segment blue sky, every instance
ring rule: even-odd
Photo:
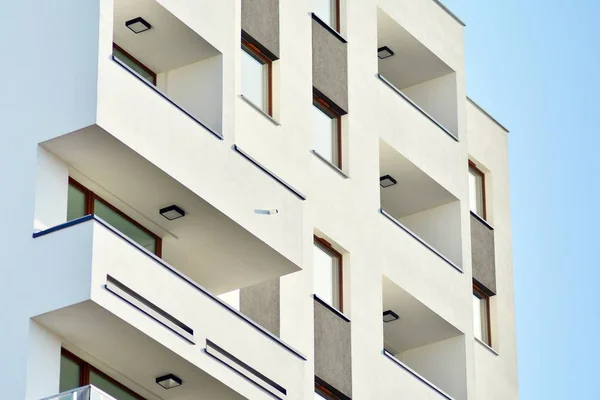
[[[512,212],[520,391],[520,399],[600,399],[600,351],[597,343],[600,332],[600,275],[598,198],[600,194],[599,184],[600,134],[597,121],[600,117],[600,0],[502,0],[443,0],[444,4],[466,23],[467,94],[510,129]]]

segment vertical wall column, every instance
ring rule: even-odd
[[[347,56],[347,44],[345,40],[322,22],[316,18],[313,18],[312,27],[313,63],[312,69],[313,77],[313,86],[317,94],[329,102],[336,110],[339,114],[343,115],[348,113],[348,79]]]
[[[491,226],[485,223],[478,217],[471,213],[471,243],[472,265],[473,277],[482,287],[488,291],[487,295],[496,295],[496,290],[495,252],[494,237],[494,232]]]
[[[278,59],[280,54],[279,31],[279,0],[242,0],[241,15],[242,37],[249,42],[255,45],[272,60]]]
[[[280,278],[240,289],[240,312],[247,316],[260,325],[278,337],[280,336]]]
[[[314,346],[315,374],[316,378],[324,384],[339,397],[343,399],[350,399],[352,395],[352,367],[351,326],[350,321],[344,318],[327,305],[315,298],[314,303],[314,338],[315,342]]]

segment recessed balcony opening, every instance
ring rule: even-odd
[[[197,366],[177,354],[169,348],[146,335],[125,321],[91,301],[87,301],[35,317],[36,321],[59,337],[63,347],[60,362],[60,373],[57,377],[57,390],[62,393],[90,384],[117,400],[133,400],[161,398],[190,398],[207,400],[216,398],[241,399],[245,398]],[[183,381],[181,385],[168,390],[157,384],[157,377],[173,374]],[[56,396],[56,400],[69,399],[89,399],[72,395]],[[91,399],[106,397],[100,396]]]
[[[274,279],[300,269],[296,264],[230,218],[206,200],[190,190],[98,126],[90,127],[43,143],[42,147],[57,157],[52,168],[63,175],[52,177],[55,187],[47,187],[46,197],[49,193],[56,195],[52,208],[57,210],[51,220],[53,225],[93,213],[123,234],[137,245],[160,258],[215,295]],[[178,211],[179,218],[165,218],[165,214],[171,216],[173,204]],[[250,206],[247,211],[251,218],[274,218],[271,216],[256,216]],[[36,220],[43,220],[43,216],[36,216]],[[46,223],[41,229],[52,227]],[[62,214],[62,221],[55,217]],[[93,209],[85,205],[93,203]],[[41,193],[39,202],[44,201]]]
[[[457,88],[456,74],[453,70],[386,13],[379,8],[377,13],[378,31],[378,37],[377,50],[379,75],[427,114],[452,135],[457,137],[458,133]]]
[[[383,311],[391,310],[399,317],[388,322],[382,321],[384,336],[384,351],[387,356],[395,359],[401,367],[425,381],[436,390],[440,390],[457,400],[466,398],[466,359],[464,334],[391,280],[383,275],[382,284],[383,297],[382,301]]]
[[[135,74],[144,82],[159,90],[178,106],[210,128],[220,133],[222,128],[222,56],[220,52],[156,1],[152,0],[114,0],[113,38],[113,56],[119,64]]]
[[[388,144],[380,140],[379,154],[380,170],[380,196],[381,208],[386,216],[393,218],[402,227],[409,230],[412,235],[460,269],[462,264],[461,223],[460,203],[457,198]]]

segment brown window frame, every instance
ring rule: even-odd
[[[127,215],[86,187],[71,177],[69,177],[69,184],[75,187],[83,193],[85,197],[85,206],[84,215],[94,214],[94,201],[98,200],[113,211],[147,233],[154,238],[156,242],[155,255],[160,258],[162,257],[162,239],[155,234]]]
[[[63,348],[61,348],[61,356],[63,356],[78,364],[80,367],[80,372],[79,381],[80,387],[82,387],[90,384],[90,374],[92,371],[97,374],[101,376],[132,396],[140,400],[146,400],[146,399],[124,385],[112,378],[89,363],[80,358],[74,354]]]
[[[333,164],[341,169],[342,167],[342,120],[341,116],[334,108],[330,103],[317,95],[313,93],[313,105],[314,105],[331,118],[336,120],[336,129],[335,136],[337,151],[337,162]]]
[[[491,326],[490,300],[490,296],[485,293],[479,285],[473,282],[473,294],[481,300],[485,300],[486,325],[485,328],[487,332],[487,340],[481,340],[486,344],[491,347],[492,343]]]
[[[333,0],[335,4],[336,9],[335,12],[335,29],[339,34],[341,29],[340,24],[340,0]]]
[[[472,170],[481,177],[482,185],[481,184],[482,194],[482,205],[483,209],[482,211],[483,215],[479,217],[481,217],[485,220],[487,221],[487,215],[486,194],[485,177],[485,173],[479,169],[475,163],[470,160],[468,161],[469,171]]]
[[[328,400],[343,400],[339,397],[331,390],[324,385],[317,382],[315,382],[315,392],[321,396],[326,398]]]
[[[155,87],[157,83],[157,74],[134,57],[131,54],[115,43],[113,41],[113,48],[118,50],[118,51],[122,53],[130,59],[137,65],[153,77],[151,84],[152,83]]]
[[[338,291],[338,304],[339,306],[338,311],[343,312],[343,259],[343,255],[334,248],[330,242],[314,234],[314,242],[320,244],[325,250],[329,252],[331,256],[338,258],[338,282],[339,286]]]
[[[260,50],[259,47],[254,44],[243,38],[241,40],[241,48],[253,57],[267,66],[267,114],[272,117],[273,115],[273,106],[272,69],[273,69],[272,65],[273,61]],[[255,105],[261,107],[262,109],[262,105]]]

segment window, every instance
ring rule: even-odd
[[[150,69],[136,59],[120,47],[113,42],[113,55],[146,80],[156,86],[156,74]]]
[[[473,297],[474,319],[474,334],[476,338],[491,346],[490,319],[490,313],[489,296],[485,294],[483,290],[475,284],[473,284]]]
[[[475,166],[475,164],[469,161],[469,175],[470,207],[471,211],[480,217],[486,220],[485,187],[485,174]]]
[[[330,27],[339,32],[340,28],[339,19],[339,11],[340,9],[339,4],[339,0],[313,0],[314,13],[324,22],[328,24]]]
[[[322,300],[339,310],[342,311],[342,255],[332,248],[331,244],[322,238],[315,236],[314,239],[313,265],[314,269],[314,293]]]
[[[71,178],[69,178],[68,198],[67,209],[67,220],[69,221],[90,214],[94,214],[149,251],[160,257],[162,243],[161,239],[107,202]]]
[[[328,103],[318,97],[315,96],[313,102],[313,143],[314,151],[331,163],[341,169],[341,119],[340,115],[336,113]]]
[[[59,392],[63,392],[90,384],[105,392],[116,399],[121,400],[144,400],[143,398],[97,369],[66,350],[62,349],[61,353],[60,376]]]
[[[272,67],[272,61],[262,53],[258,47],[247,41],[242,38],[242,57],[241,61],[242,75],[242,95],[252,103],[269,115],[272,115],[272,97],[271,93]]]

